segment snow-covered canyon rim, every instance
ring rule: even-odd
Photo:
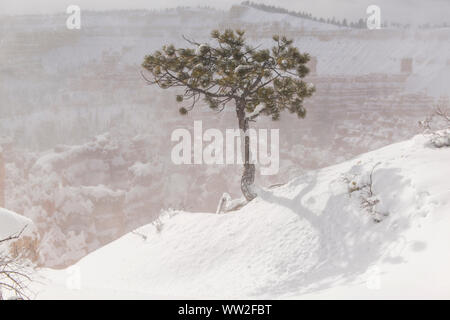
[[[4,162],[0,159],[0,190],[4,187],[5,207],[26,217],[0,210],[0,234],[15,234],[25,221],[34,224],[36,230],[8,248],[14,254],[18,245],[33,248],[27,255],[39,266],[63,271],[43,270],[45,286],[35,290],[38,298],[197,297],[378,297],[414,296],[448,297],[448,283],[439,266],[447,267],[444,228],[447,209],[448,187],[442,180],[446,176],[445,149],[425,148],[418,136],[416,148],[430,153],[420,161],[405,142],[405,157],[393,149],[387,154],[376,150],[373,162],[361,154],[410,138],[420,132],[417,123],[424,120],[437,105],[450,106],[450,27],[405,28],[393,25],[379,30],[345,27],[278,12],[238,6],[227,11],[204,8],[183,8],[160,10],[83,11],[81,30],[67,30],[65,10],[55,15],[0,16],[0,145]],[[278,175],[262,176],[257,169],[256,183],[264,187],[292,181],[279,188],[261,191],[260,198],[242,210],[225,215],[205,214],[216,210],[219,198],[226,192],[233,198],[241,196],[239,185],[243,166],[194,165],[190,167],[174,165],[170,158],[170,133],[177,128],[193,129],[194,120],[202,120],[207,128],[236,128],[235,110],[218,114],[200,108],[185,117],[179,116],[175,93],[145,86],[139,70],[143,57],[166,44],[188,46],[182,35],[200,42],[208,42],[211,29],[245,29],[248,41],[256,46],[272,45],[274,34],[287,35],[301,51],[311,54],[309,82],[314,84],[317,92],[305,102],[307,117],[301,121],[285,112],[278,123],[260,116],[254,128],[280,129],[280,169]],[[166,208],[177,209],[157,219]],[[411,280],[413,271],[417,273],[417,285]],[[368,186],[372,172],[373,188]]]
[[[450,277],[448,273],[450,265],[449,235],[450,219],[450,148],[435,148],[429,145],[427,136],[417,136],[412,139],[364,154],[341,164],[309,172],[280,187],[261,191],[260,196],[241,209],[225,214],[196,213],[172,211],[162,216],[158,224],[144,226],[85,257],[68,271],[41,270],[46,280],[38,289],[40,299],[91,298],[333,298],[450,298]],[[76,289],[67,286],[68,276],[74,271],[78,272],[80,283]],[[364,199],[377,200],[371,210],[361,205]],[[371,196],[366,192],[370,180]]]

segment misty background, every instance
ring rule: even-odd
[[[375,1],[367,0],[317,0],[313,1],[305,0],[255,0],[254,2],[284,7],[295,11],[307,11],[316,16],[330,18],[357,20],[366,16],[366,8],[371,4],[377,5],[381,8],[382,18],[384,20],[410,24],[439,23],[447,22],[450,9],[450,0],[430,0],[426,1],[420,0],[379,0]],[[36,0],[31,2],[26,0],[1,0],[0,5],[0,14],[41,14],[65,12],[66,8],[72,4],[80,6],[82,10],[95,10],[100,11],[104,10],[137,9],[160,9],[181,6],[207,6],[227,10],[233,5],[240,1],[226,0],[168,0],[164,1],[148,0],[80,0],[76,1],[58,0]]]

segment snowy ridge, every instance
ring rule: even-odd
[[[240,19],[248,23],[280,23],[289,24],[300,29],[303,29],[315,31],[332,31],[336,30],[349,29],[346,27],[342,27],[327,23],[323,22],[315,21],[299,17],[295,17],[291,15],[285,13],[281,13],[267,12],[250,7],[246,6],[242,7],[246,9]]]
[[[410,140],[392,145],[360,156],[352,160],[303,175],[276,189],[262,191],[259,197],[243,208],[233,213],[219,215],[202,213],[172,212],[163,216],[158,224],[147,225],[92,253],[75,265],[80,270],[81,290],[68,290],[65,286],[67,272],[47,270],[46,275],[50,282],[41,292],[39,298],[106,298],[140,298],[163,297],[218,298],[409,298],[450,298],[450,278],[448,274],[450,255],[448,248],[450,219],[450,148],[431,148],[423,135]],[[372,209],[381,214],[380,223],[374,222],[374,214],[361,206],[364,187],[369,181],[372,172],[372,199],[378,200]]]

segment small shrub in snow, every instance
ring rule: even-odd
[[[156,232],[159,233],[161,232],[164,226],[164,222],[171,218],[179,213],[179,211],[171,208],[169,208],[165,210],[161,210],[161,211],[158,217],[150,223],[155,227]]]
[[[433,113],[426,118],[426,119],[419,122],[419,126],[423,129],[424,133],[429,139],[430,143],[435,147],[439,148],[446,147],[450,147],[450,109],[440,106],[435,109]]]
[[[159,233],[162,231],[164,225],[160,218],[159,217],[155,219],[152,223],[152,224],[155,228],[158,234]]]
[[[19,256],[14,258],[4,253],[0,252],[0,300],[3,300],[3,292],[11,292],[12,296],[8,300],[19,300],[28,299],[28,291],[27,284],[31,281],[30,272],[32,269],[27,260]],[[12,235],[0,240],[0,246],[5,243],[19,239],[25,229],[26,225],[19,233]]]
[[[378,223],[382,221],[384,217],[388,216],[388,213],[383,213],[377,210],[377,206],[380,202],[380,198],[374,193],[373,180],[374,169],[381,163],[376,163],[372,168],[369,175],[364,176],[362,171],[362,167],[358,165],[356,172],[351,173],[343,177],[343,181],[347,184],[350,197],[354,194],[357,194],[359,198],[361,208],[363,209],[372,216],[374,222]]]
[[[432,145],[438,148],[446,147],[450,147],[450,129],[445,129],[447,130],[442,130],[434,132],[430,135],[430,141]]]

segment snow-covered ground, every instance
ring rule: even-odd
[[[204,213],[170,212],[161,217],[160,222],[145,226],[88,255],[75,265],[66,270],[41,270],[43,281],[34,288],[38,299],[92,298],[344,298],[450,298],[450,232],[450,148],[430,147],[425,136],[417,136],[412,139],[364,154],[349,161],[305,174],[278,188],[261,190],[260,196],[239,211],[219,215]],[[364,200],[369,200],[373,205],[363,207]]]
[[[263,187],[284,182],[309,170],[336,164],[360,154],[410,137],[418,132],[417,122],[425,118],[439,99],[449,106],[450,78],[450,28],[414,29],[385,28],[376,30],[346,28],[286,14],[269,12],[236,5],[233,10],[224,11],[207,8],[181,8],[166,10],[83,11],[81,30],[68,30],[66,26],[67,15],[64,10],[54,15],[0,16],[0,145],[4,149],[5,167],[5,207],[33,220],[41,236],[38,262],[48,267],[66,267],[97,248],[154,219],[162,209],[177,208],[189,211],[213,211],[223,191],[234,197],[239,195],[240,166],[194,166],[186,170],[170,161],[170,135],[175,128],[191,128],[194,120],[201,120],[209,126],[222,130],[236,128],[237,122],[232,107],[219,115],[200,108],[180,118],[174,92],[146,86],[140,74],[143,57],[165,44],[188,45],[181,35],[206,43],[212,29],[239,28],[246,30],[247,39],[255,46],[272,47],[272,34],[287,35],[302,52],[308,52],[317,63],[308,80],[315,84],[317,90],[312,98],[305,100],[307,119],[301,121],[284,113],[279,123],[262,116],[254,126],[258,129],[280,129],[280,171],[278,175],[255,177]],[[98,138],[111,137],[105,146],[96,147]],[[100,198],[95,191],[110,190]],[[411,71],[401,67],[411,61]]]
[[[0,240],[12,236],[17,235],[23,230],[22,235],[31,235],[33,230],[34,230],[34,226],[33,222],[29,219],[16,213],[6,209],[0,207]]]

